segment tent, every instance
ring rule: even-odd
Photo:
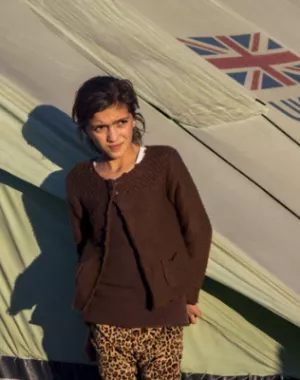
[[[75,91],[86,78],[107,73],[131,79],[138,93],[142,112],[147,122],[146,144],[168,144],[178,149],[192,174],[213,224],[214,234],[206,280],[198,301],[204,319],[185,330],[182,370],[185,378],[221,377],[280,376],[300,378],[300,284],[298,277],[300,242],[299,202],[300,122],[300,77],[299,24],[300,8],[297,1],[279,0],[274,13],[266,12],[274,7],[269,0],[247,2],[212,0],[116,1],[102,0],[6,0],[1,3],[0,23],[2,38],[0,44],[1,75],[0,80],[0,117],[1,121],[0,160],[1,280],[0,379],[97,379],[97,369],[88,363],[82,349],[86,332],[79,315],[71,307],[76,256],[69,225],[65,200],[64,177],[73,165],[91,155],[88,148],[81,144],[69,115]],[[288,23],[290,30],[277,27]]]

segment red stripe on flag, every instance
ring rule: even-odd
[[[271,75],[277,80],[281,82],[286,85],[293,85],[297,84],[296,82],[290,79],[290,78],[283,74],[273,69],[272,67],[268,66],[263,66],[262,69],[267,72],[267,73]]]
[[[180,38],[178,38],[179,41],[185,43],[185,44],[193,46],[198,48],[221,54],[224,54],[225,52],[221,50],[209,47],[205,45],[195,42],[189,40],[185,40]]]
[[[253,40],[252,47],[251,51],[254,52],[258,51],[259,47],[260,37],[260,32],[259,34],[258,32],[253,35]]]
[[[223,43],[229,47],[243,56],[250,56],[251,54],[243,47],[242,47],[238,44],[228,37],[224,36],[218,36],[217,38]]]
[[[300,73],[300,67],[286,67],[286,69],[294,71],[299,71]]]
[[[288,51],[286,52],[269,54],[251,55],[247,53],[242,56],[238,57],[218,58],[217,57],[213,58],[207,58],[208,61],[213,64],[220,69],[246,68],[249,67],[258,67],[262,68],[268,65],[275,65],[289,63],[299,61],[299,57],[293,53]]]
[[[258,90],[259,86],[260,72],[260,70],[255,70],[253,74],[252,84],[251,86],[251,90]]]

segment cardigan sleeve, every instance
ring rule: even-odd
[[[204,280],[208,259],[212,236],[212,227],[204,207],[197,189],[189,172],[178,152],[174,149],[172,149],[169,172],[168,186],[169,190],[169,195],[176,210],[181,230],[189,256],[189,262],[190,272],[186,275],[190,277],[188,281],[187,300],[188,305],[197,303],[199,292]]]
[[[81,255],[82,246],[83,240],[82,223],[83,219],[83,209],[79,199],[76,195],[73,182],[69,176],[67,176],[66,182],[67,202],[69,210],[70,220],[75,242],[77,249],[78,254]]]

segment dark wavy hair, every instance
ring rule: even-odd
[[[112,106],[119,104],[126,105],[129,112],[140,125],[133,128],[133,135],[132,142],[139,145],[142,145],[142,137],[146,129],[145,120],[141,113],[137,112],[139,108],[138,100],[132,84],[129,80],[121,79],[110,76],[98,76],[90,79],[83,83],[77,92],[72,110],[72,120],[78,125],[79,133],[82,140],[85,134],[86,136],[86,128],[89,122],[95,113],[100,112]],[[98,150],[97,148],[90,138],[87,138],[88,142],[92,148]]]

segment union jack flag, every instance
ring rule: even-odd
[[[192,37],[185,39],[179,38],[178,40],[184,43],[194,51],[202,56],[209,62],[225,72],[231,77],[246,87],[251,90],[259,90],[287,86],[292,86],[300,83],[300,57],[285,48],[275,41],[258,32],[254,33],[227,36],[203,37]]]

